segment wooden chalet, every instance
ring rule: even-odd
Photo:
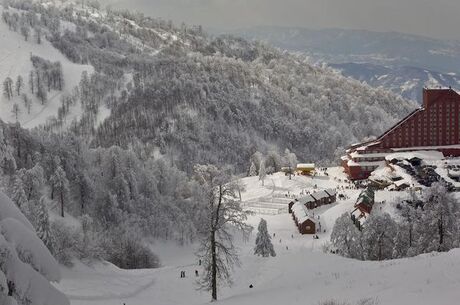
[[[305,205],[301,204],[300,202],[296,202],[292,207],[292,216],[295,223],[299,231],[299,233],[304,234],[315,234],[316,232],[316,222],[313,216],[310,215],[308,210]]]
[[[309,209],[313,209],[324,205],[329,204],[336,202],[337,193],[335,189],[326,189],[328,190],[323,190],[306,196],[299,199],[295,199],[289,203],[289,213],[292,213],[292,206],[297,202],[301,203],[303,205]]]

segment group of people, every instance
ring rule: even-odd
[[[180,272],[180,278],[185,278],[186,276],[186,272],[182,270]],[[195,270],[195,276],[198,277],[199,275],[199,271],[197,270]],[[198,264],[200,267],[202,263],[201,259],[200,258]]]

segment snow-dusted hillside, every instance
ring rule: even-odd
[[[236,238],[243,266],[235,270],[233,286],[221,290],[219,304],[237,305],[272,304],[318,304],[323,301],[332,300],[354,304],[379,304],[406,305],[433,304],[454,305],[460,296],[457,287],[460,281],[460,250],[453,250],[447,253],[422,255],[414,258],[377,262],[362,262],[323,252],[323,244],[328,242],[331,229],[336,218],[351,209],[359,191],[345,188],[348,184],[340,168],[329,168],[328,176],[322,175],[315,177],[294,176],[292,180],[280,173],[268,176],[263,187],[257,177],[244,178],[243,182],[248,189],[241,195],[244,202],[258,200],[263,201],[279,199],[283,194],[297,195],[302,192],[338,187],[340,193],[346,194],[350,198],[315,210],[325,224],[326,232],[318,234],[320,238],[316,240],[310,235],[299,235],[290,214],[284,213],[277,215],[255,214],[248,219],[251,224],[256,227],[261,217],[267,220],[269,233],[276,236],[272,238],[277,256],[271,259],[253,256],[255,234],[246,242]],[[206,304],[210,301],[208,293],[197,291],[195,271],[203,272],[193,253],[195,245],[182,247],[171,244],[157,243],[152,246],[163,260],[164,267],[153,270],[125,271],[108,264],[97,264],[91,267],[78,264],[72,269],[63,269],[63,282],[57,286],[69,296],[72,305],[106,305],[120,303],[144,305],[151,304]],[[405,197],[407,192],[378,192],[376,200],[391,200],[398,196]],[[384,204],[383,211],[392,213],[391,204]],[[186,271],[186,278],[179,278],[180,271]]]
[[[20,33],[10,30],[5,22],[0,21],[0,81],[3,82],[8,76],[15,82],[18,76],[22,77],[24,81],[25,90],[30,91],[28,80],[29,74],[33,69],[32,63],[30,57],[34,55],[41,57],[52,62],[58,61],[61,63],[64,77],[64,87],[63,91],[58,91],[52,90],[48,95],[47,103],[43,105],[29,91],[27,95],[33,100],[31,110],[29,114],[20,96],[14,95],[13,99],[9,100],[2,94],[0,97],[0,119],[6,122],[15,122],[16,118],[12,111],[14,102],[18,104],[20,108],[20,112],[18,120],[24,128],[32,128],[41,124],[45,123],[50,116],[56,116],[58,109],[61,105],[60,97],[64,94],[69,93],[79,84],[82,72],[86,71],[91,74],[94,70],[91,65],[83,65],[72,63],[61,53],[56,49],[43,37],[41,44],[37,44],[31,37],[26,42]],[[71,110],[68,119],[69,123],[75,117],[79,116],[81,112],[80,105],[77,103]],[[4,8],[0,6],[0,14],[4,12]]]

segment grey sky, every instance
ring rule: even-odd
[[[417,34],[439,38],[455,39],[460,40],[460,0],[454,0],[101,0],[103,4],[112,3],[117,7],[124,7],[139,10],[149,15],[179,22],[183,21],[189,24],[200,24],[206,27],[234,29],[243,27],[261,25],[298,26],[313,28],[349,28],[382,31],[396,31]]]

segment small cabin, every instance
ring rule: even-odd
[[[316,232],[316,223],[311,218],[307,217],[303,219],[300,219],[298,226],[298,229],[301,234],[315,234]]]
[[[315,171],[315,164],[311,163],[299,163],[301,164],[297,164],[297,166],[296,171],[301,175],[313,175]]]

